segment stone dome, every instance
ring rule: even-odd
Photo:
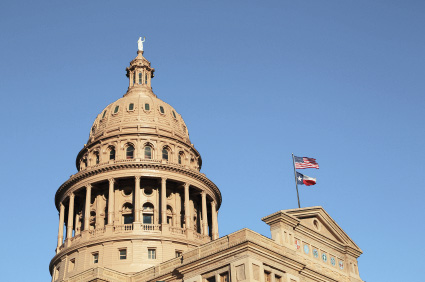
[[[111,143],[114,138],[122,140],[134,138],[136,136],[143,136],[147,138],[146,142],[151,144],[154,148],[154,142],[150,142],[149,137],[156,138],[164,138],[171,141],[174,144],[179,144],[186,148],[187,156],[194,163],[193,166],[197,171],[201,168],[202,160],[200,155],[191,143],[186,125],[182,117],[172,106],[158,98],[153,92],[151,86],[151,80],[154,76],[154,69],[146,58],[143,57],[143,51],[138,51],[136,58],[130,62],[130,66],[126,69],[129,80],[129,85],[128,90],[123,97],[110,104],[98,114],[91,128],[88,141],[78,155],[76,161],[76,165],[79,172],[82,168],[90,166],[90,154],[96,146],[96,144],[104,144]]]
[[[116,135],[135,134],[133,133],[153,134],[165,136],[179,140],[190,145],[189,134],[185,123],[182,117],[173,107],[156,97],[154,93],[141,85],[116,101],[108,105],[96,118],[91,129],[88,144]]]

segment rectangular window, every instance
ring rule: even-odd
[[[134,109],[134,105],[135,104],[131,103],[129,105],[129,111],[133,111]]]
[[[147,103],[145,103],[145,110],[148,111],[150,110],[150,105]]]
[[[93,253],[93,263],[96,264],[98,263],[99,255],[98,253]]]
[[[176,249],[175,254],[176,259],[177,257],[181,257],[182,255],[182,251],[177,251]]]
[[[151,219],[153,219],[153,215],[148,214],[144,214],[143,217],[143,224],[152,224],[153,220]]]
[[[211,277],[206,279],[207,282],[216,282],[215,276],[213,276]]]
[[[142,84],[142,73],[139,73],[139,84]]]
[[[221,274],[220,275],[220,282],[229,282],[228,272],[226,272]]]
[[[148,249],[148,259],[156,259],[156,249]]]
[[[264,271],[266,272],[264,272],[265,282],[271,282],[271,273],[269,272]]]
[[[71,259],[69,262],[68,272],[70,272],[74,270],[75,264],[75,259]]]
[[[129,214],[130,215],[123,215],[124,219],[124,224],[130,224],[134,222],[134,218],[133,215]]]
[[[127,257],[127,251],[126,249],[123,249],[119,250],[119,259],[121,260],[125,260]]]

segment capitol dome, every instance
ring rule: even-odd
[[[88,142],[80,152],[77,157],[76,163],[78,171],[90,165],[90,148],[97,143],[104,143],[115,137],[120,136],[120,140],[126,136],[142,135],[147,136],[161,136],[190,148],[190,150],[181,150],[175,158],[180,165],[183,161],[180,158],[185,157],[190,166],[199,170],[201,168],[202,160],[200,155],[191,143],[186,125],[182,117],[172,106],[158,98],[153,92],[151,86],[151,79],[153,78],[154,70],[147,59],[143,57],[143,51],[138,51],[138,55],[134,60],[130,62],[130,67],[126,68],[129,81],[129,87],[127,93],[121,98],[110,104],[98,114],[91,128]],[[91,160],[98,165],[101,152],[97,152],[98,155],[92,156]],[[153,147],[153,142],[147,140],[146,144]],[[167,150],[173,150],[169,146]],[[143,148],[136,150],[141,152]],[[160,155],[155,157],[160,159]],[[143,158],[140,154],[139,158]]]
[[[200,154],[191,143],[186,125],[180,114],[171,106],[158,98],[152,91],[151,80],[154,76],[154,70],[147,59],[143,58],[143,51],[139,49],[136,57],[126,69],[129,80],[129,87],[123,97],[110,104],[98,114],[90,130],[89,139],[77,155],[76,164],[78,172],[74,174],[59,187],[55,196],[55,205],[59,212],[59,226],[56,253],[49,266],[54,280],[63,281],[97,264],[126,273],[134,273],[156,265],[218,238],[218,221],[217,214],[222,201],[220,189],[200,171],[202,162]]]

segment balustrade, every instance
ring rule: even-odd
[[[90,237],[91,236],[97,236],[103,234],[104,234],[106,229],[104,228],[97,228],[99,229],[89,230]]]
[[[185,228],[176,227],[170,226],[170,232],[174,234],[179,234],[184,235],[185,233]]]
[[[133,224],[123,224],[121,225],[115,225],[114,228],[114,232],[129,232],[133,230]]]

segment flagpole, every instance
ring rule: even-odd
[[[294,169],[294,173],[296,188],[297,194],[298,204],[299,209],[300,207],[300,202],[298,189],[297,182],[296,170],[295,165],[294,154],[292,152],[293,165]]]

